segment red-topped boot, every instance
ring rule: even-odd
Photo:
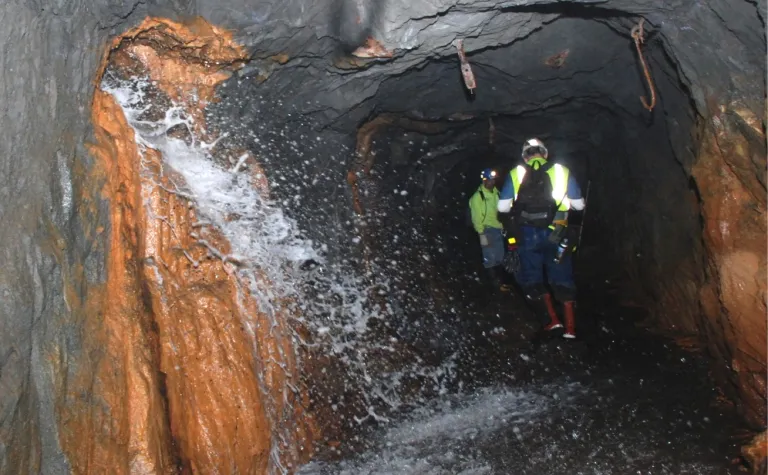
[[[575,301],[568,301],[563,303],[563,309],[565,324],[565,331],[562,338],[572,339],[576,339],[575,328]]]
[[[558,317],[555,309],[553,299],[551,295],[548,293],[543,296],[547,311],[550,321],[544,328],[545,331],[551,331],[556,329],[563,328],[563,326]]]

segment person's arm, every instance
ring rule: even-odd
[[[484,204],[481,197],[480,197],[479,193],[474,193],[470,199],[469,203],[471,214],[472,223],[475,230],[478,234],[482,234],[484,232],[483,213],[484,209]]]
[[[571,209],[578,211],[583,210],[586,204],[582,196],[581,188],[573,175],[569,174],[567,189],[566,195],[570,201],[570,205]]]
[[[514,199],[514,186],[510,175],[507,175],[507,177],[503,187],[499,195],[499,201],[497,207],[497,211],[500,213],[508,213],[511,209],[512,204]]]

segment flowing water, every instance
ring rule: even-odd
[[[101,86],[120,102],[141,147],[161,151],[165,165],[183,178],[172,191],[191,200],[202,220],[220,229],[233,245],[230,256],[210,247],[211,255],[240,263],[238,272],[262,312],[270,319],[279,318],[281,305],[294,305],[290,309],[315,337],[310,343],[292,334],[297,358],[301,344],[335,357],[344,369],[334,375],[361,395],[363,403],[354,409],[339,407],[340,417],[348,422],[346,435],[337,448],[323,448],[318,459],[300,470],[304,474],[730,474],[734,428],[730,412],[712,403],[716,397],[702,361],[650,337],[630,338],[610,326],[594,327],[595,338],[589,343],[549,341],[537,348],[513,330],[527,327],[518,301],[510,305],[498,301],[480,310],[469,307],[458,311],[463,333],[436,362],[410,355],[384,366],[380,356],[400,353],[396,338],[371,338],[371,322],[397,318],[398,304],[388,292],[391,285],[375,267],[364,271],[344,262],[327,262],[324,244],[303,238],[296,223],[283,212],[281,205],[256,191],[244,170],[245,155],[231,167],[211,155],[215,142],[205,143],[194,134],[196,123],[174,104],[155,111],[148,79],[119,79],[109,72]],[[375,295],[388,295],[388,305],[378,305]],[[283,472],[277,453],[271,471]],[[183,138],[169,132],[181,127],[187,131]],[[315,270],[306,270],[307,261],[318,265]],[[246,325],[274,324],[255,320]],[[273,425],[280,420],[272,413]]]

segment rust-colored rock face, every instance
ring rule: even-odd
[[[151,310],[144,304],[139,256],[142,213],[139,197],[138,168],[129,165],[139,157],[132,130],[128,125],[118,105],[103,93],[97,92],[94,98],[93,110],[97,143],[91,147],[92,154],[100,160],[105,185],[103,192],[111,201],[111,226],[107,267],[109,271],[106,287],[99,292],[91,292],[89,301],[82,304],[84,338],[89,350],[89,358],[78,365],[80,369],[77,379],[67,383],[68,391],[60,405],[60,438],[74,471],[78,473],[171,473],[175,466],[167,417],[167,407],[161,392],[161,375],[157,367],[159,353],[157,332],[153,330]],[[68,294],[72,307],[77,304],[73,292]]]
[[[768,470],[768,434],[764,431],[753,439],[749,444],[743,447],[741,451],[744,458],[748,463],[751,468],[751,473],[754,475],[764,475]]]
[[[766,419],[766,237],[765,138],[760,122],[745,109],[734,104],[721,108],[705,127],[698,160],[693,169],[693,175],[700,191],[704,231],[703,237],[708,256],[707,281],[699,293],[705,317],[699,327],[704,341],[720,368],[721,381],[729,381],[748,421],[756,427],[764,427]]]
[[[183,462],[195,473],[262,473],[267,469],[271,429],[255,372],[259,366],[254,358],[253,340],[244,327],[248,309],[240,300],[249,298],[240,289],[236,278],[220,259],[206,259],[207,251],[192,238],[195,217],[186,200],[157,188],[149,196],[150,208],[160,219],[144,219],[143,248],[141,253],[143,276],[153,316],[158,328],[161,348],[160,370],[164,373],[171,431]],[[229,244],[214,230],[209,230],[205,237],[215,247],[226,252]],[[150,153],[152,167],[159,171],[161,156]],[[168,189],[172,186],[166,179],[164,184]],[[144,191],[152,185],[143,183]]]
[[[148,18],[143,23],[113,41],[110,62],[115,65],[134,72],[146,74],[167,97],[175,103],[185,106],[186,110],[199,125],[203,124],[203,110],[213,98],[215,87],[230,76],[232,69],[241,63],[247,56],[246,51],[234,42],[229,32],[214,26],[199,17],[185,25],[171,21]]]
[[[162,167],[162,156],[155,150],[140,150],[122,110],[111,95],[96,90],[92,110],[96,142],[91,146],[111,216],[107,285],[98,295],[83,303],[84,331],[92,359],[82,364],[78,380],[68,384],[69,392],[61,403],[61,440],[75,473],[198,473],[203,474],[266,473],[273,455],[280,453],[281,464],[291,466],[307,459],[311,449],[311,420],[300,408],[306,403],[306,393],[294,390],[302,385],[289,379],[298,377],[286,315],[277,314],[278,329],[267,327],[247,289],[232,264],[211,255],[200,239],[226,254],[230,245],[217,229],[198,223],[193,205],[185,198],[171,191],[170,172]],[[114,42],[108,61],[119,69],[147,74],[168,99],[185,106],[188,113],[201,120],[203,107],[213,96],[213,89],[245,55],[227,33],[198,20],[190,25],[149,19]],[[291,439],[273,437],[278,424],[290,428]],[[260,192],[268,193],[267,183],[253,181]],[[281,439],[281,447],[274,447],[274,439]],[[174,175],[175,184],[184,181]]]

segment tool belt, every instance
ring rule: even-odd
[[[548,227],[553,230],[548,239],[548,240],[557,246],[565,237],[569,236],[568,212],[559,211],[555,213],[554,219]]]

